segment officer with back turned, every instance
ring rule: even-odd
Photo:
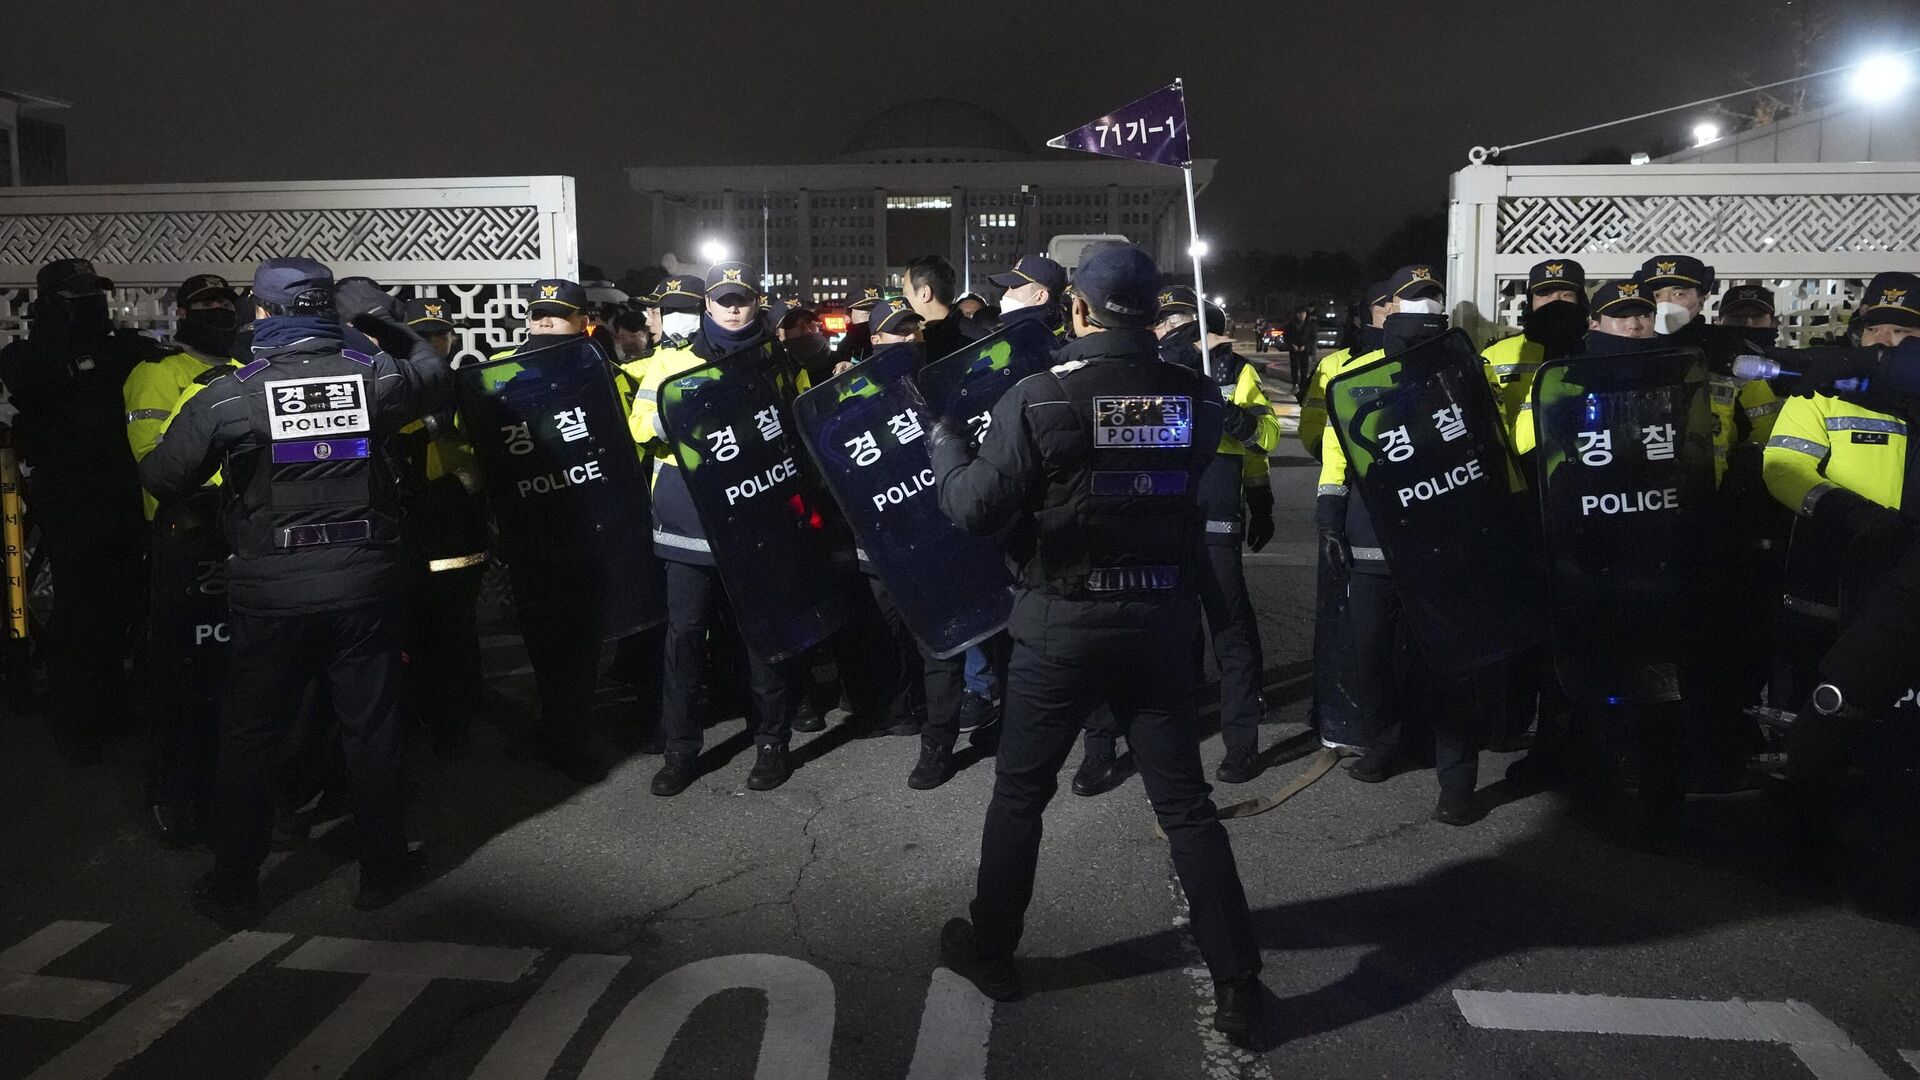
[[[288,752],[304,686],[325,678],[351,780],[362,876],[354,905],[368,910],[389,904],[405,888],[411,864],[402,825],[403,747],[399,705],[400,625],[394,606],[405,575],[398,486],[378,445],[406,424],[444,403],[452,376],[446,360],[387,309],[391,298],[371,285],[336,288],[329,268],[308,258],[280,258],[263,263],[252,282],[256,319],[251,363],[218,378],[181,408],[158,447],[139,464],[140,481],[164,504],[197,490],[217,469],[223,472],[226,529],[232,552],[229,575],[232,638],[214,802],[214,868],[194,889],[195,907],[224,923],[258,916],[257,876],[269,848],[274,782]],[[343,316],[385,350],[374,357],[343,350]]]
[[[1197,748],[1200,610],[1194,572],[1204,518],[1197,499],[1200,477],[1218,449],[1223,423],[1220,392],[1199,372],[1161,361],[1151,331],[1160,276],[1150,256],[1130,244],[1095,251],[1075,280],[1071,317],[1078,339],[1060,352],[1055,368],[1021,381],[999,401],[977,459],[969,461],[966,435],[945,422],[935,427],[930,450],[943,510],[969,532],[1002,535],[1018,581],[1004,722],[994,793],[986,817],[972,919],[952,919],[940,935],[946,962],[998,1001],[1022,995],[1012,958],[1021,936],[1038,860],[1043,814],[1077,734],[1093,709],[1108,705],[1133,749],[1193,912],[1192,928],[1216,986],[1215,1028],[1239,1037],[1250,1031],[1261,960],[1229,840],[1212,803]]]

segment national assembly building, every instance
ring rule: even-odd
[[[1187,270],[1188,231],[1181,170],[1109,158],[1040,149],[1004,120],[972,104],[929,98],[890,108],[867,121],[832,162],[800,165],[628,167],[629,185],[650,202],[652,253],[668,269],[700,265],[703,248],[717,243],[732,257],[765,267],[768,292],[813,301],[836,299],[866,281],[897,284],[902,266],[915,256],[937,252],[949,258],[961,273],[964,289],[986,291],[986,276],[1006,270],[1022,253],[1044,253],[1056,235],[1118,234],[1147,249],[1169,274]],[[1196,184],[1209,182],[1215,162],[1196,161]]]

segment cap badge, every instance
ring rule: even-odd
[[[1656,263],[1656,269],[1658,274],[1663,275],[1673,275],[1677,273],[1677,261],[1661,261]]]
[[[1545,268],[1546,273],[1549,277],[1558,278],[1563,275],[1565,263],[1546,263]]]
[[[1163,291],[1158,298],[1158,302],[1161,306],[1165,306],[1169,305],[1173,302],[1174,296],[1171,291]]]
[[[880,290],[876,287],[867,287],[864,291],[864,297],[868,299],[879,299],[880,295]]]
[[[742,271],[737,268],[724,268],[723,273],[724,281],[728,283],[739,283],[744,284],[742,277]]]
[[[1631,299],[1639,297],[1639,284],[1631,282],[1623,282],[1618,285],[1617,290],[1619,299]]]
[[[902,298],[894,298],[888,301],[891,311],[901,311],[907,308],[907,302]]]
[[[443,318],[444,307],[439,304],[425,304],[423,309],[427,317],[433,319],[439,319]]]
[[[1909,290],[1901,289],[1886,288],[1882,290],[1880,305],[1889,306],[1897,306],[1902,305]]]
[[[1413,280],[1418,281],[1432,281],[1432,272],[1430,267],[1422,266],[1417,266],[1410,269],[1410,273]]]
[[[557,299],[558,289],[558,285],[540,285],[541,299]]]

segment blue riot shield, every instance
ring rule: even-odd
[[[592,340],[583,337],[458,368],[455,381],[462,432],[469,438],[484,479],[499,535],[499,546],[526,601],[556,603],[572,611],[597,612],[604,637],[625,636],[664,620],[663,578],[652,550],[648,491],[606,355]]]
[[[924,351],[918,344],[886,345],[868,359],[797,398],[794,409],[800,432],[854,535],[866,563],[882,581],[908,629],[926,650],[939,659],[957,655],[1000,630],[1011,615],[1013,579],[996,540],[962,531],[941,511],[927,447],[927,429],[933,421],[913,382],[923,365]]]
[[[852,570],[851,551],[830,499],[801,465],[805,454],[784,396],[770,373],[732,362],[689,369],[671,377],[661,384],[659,408],[664,430],[684,473],[686,485],[747,646],[768,662],[777,663],[818,644],[845,624],[852,613],[846,583]]]
[[[1591,704],[1653,704],[1679,698],[1681,668],[1700,655],[1708,606],[1698,592],[1706,576],[1714,472],[1713,422],[1705,357],[1690,348],[1570,358],[1544,363],[1532,388],[1539,449],[1536,456],[1549,567],[1553,648],[1556,672],[1569,697]]]
[[[1365,500],[1411,631],[1426,660],[1442,674],[1465,674],[1519,654],[1543,642],[1546,630],[1538,536],[1524,484],[1509,452],[1499,409],[1487,385],[1482,362],[1463,332],[1455,330],[1334,377],[1327,390],[1330,422],[1347,457],[1352,485]]]
[[[1054,334],[1039,320],[1022,319],[925,366],[915,380],[926,407],[926,422],[947,418],[969,433],[977,446],[991,420],[991,410],[1005,392],[1022,379],[1046,369],[1051,361]]]

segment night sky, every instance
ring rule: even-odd
[[[1184,74],[1196,154],[1221,159],[1215,182],[1201,200],[1202,230],[1223,248],[1366,250],[1409,214],[1444,208],[1447,178],[1473,144],[1515,142],[1782,77],[1789,72],[1788,16],[1807,0],[1699,0],[1662,4],[1534,4],[1469,0],[1369,4],[1264,0],[1166,5],[1062,3],[877,4],[368,2],[131,4],[87,1],[14,5],[0,31],[0,85],[68,100],[70,175],[74,184],[562,173],[578,178],[583,257],[615,272],[644,262],[644,201],[626,189],[622,165],[829,161],[867,117],[890,105],[931,95],[971,100],[1004,117],[1036,143]],[[1833,7],[1839,24],[1813,57],[1821,68],[1896,42],[1920,45],[1920,0],[1858,0]],[[1512,161],[1575,160],[1602,142],[1637,148],[1657,136],[1679,137],[1698,117],[1680,113],[1663,121],[1556,144]]]

